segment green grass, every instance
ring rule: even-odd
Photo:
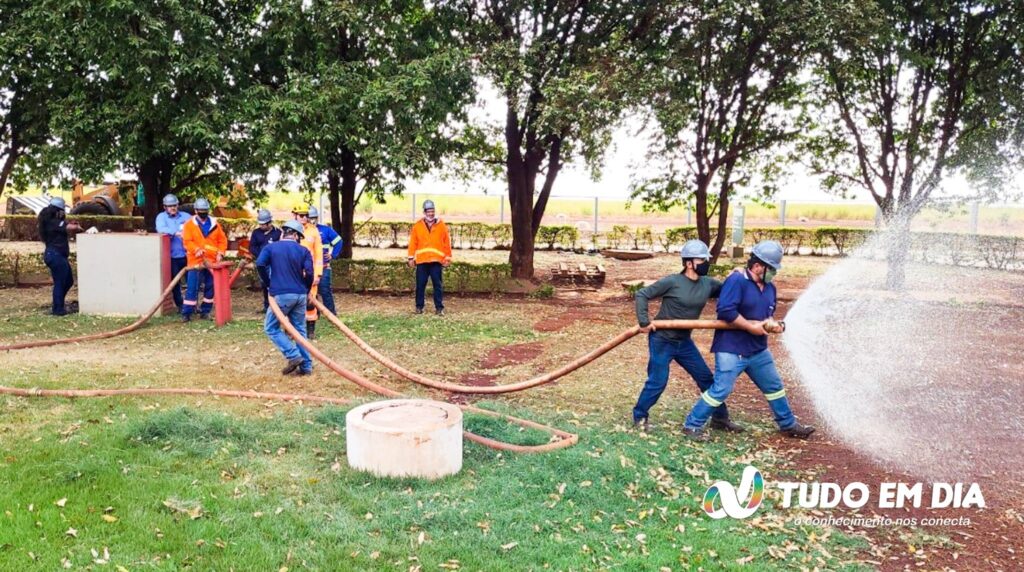
[[[258,570],[301,569],[343,570],[460,567],[467,569],[578,569],[737,568],[740,558],[758,569],[812,565],[849,569],[859,543],[834,533],[826,542],[792,526],[766,532],[739,521],[712,521],[702,514],[698,501],[708,484],[702,473],[738,480],[745,458],[768,470],[778,460],[744,440],[720,438],[711,444],[692,445],[670,431],[653,437],[626,431],[604,419],[582,415],[572,420],[582,439],[579,446],[541,456],[502,454],[467,442],[464,469],[459,475],[434,482],[376,478],[347,469],[344,450],[344,409],[295,407],[269,413],[259,404],[238,405],[225,412],[180,402],[114,399],[70,402],[11,400],[1,402],[0,515],[0,569],[60,569],[65,560],[77,568],[92,564],[109,550],[109,568]],[[489,419],[470,417],[466,426],[491,436],[525,444],[542,438]],[[771,545],[793,547],[783,561],[767,554]],[[762,508],[763,519],[778,518],[774,509]],[[566,426],[564,416],[540,419]]]
[[[341,319],[362,337],[371,340],[386,340],[420,342],[442,341],[446,344],[469,342],[482,342],[491,344],[516,342],[531,338],[535,335],[527,328],[502,322],[481,322],[454,314],[443,318],[410,314],[371,314],[362,313],[353,315],[342,315]]]

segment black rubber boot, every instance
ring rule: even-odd
[[[712,418],[710,422],[710,427],[713,429],[737,433],[746,431],[744,427],[732,421],[731,419],[727,418],[722,419]]]
[[[781,433],[789,437],[803,439],[809,438],[815,431],[815,427],[802,425],[798,422],[791,427],[784,429],[780,429]]]
[[[315,340],[315,333],[316,321],[306,321],[307,335],[307,340]]]

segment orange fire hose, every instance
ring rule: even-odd
[[[396,374],[412,382],[432,388],[455,393],[480,394],[500,394],[525,390],[550,383],[586,365],[640,333],[639,325],[630,328],[588,353],[577,358],[554,371],[520,382],[490,386],[472,386],[455,384],[428,378],[406,369],[378,352],[360,337],[318,301],[313,301],[319,311],[336,327],[357,346],[369,356]],[[655,320],[653,325],[661,329],[735,329],[732,324],[719,320]]]
[[[532,446],[512,444],[484,437],[464,430],[465,438],[494,449],[522,453],[537,453],[551,451],[568,447],[578,442],[578,435],[523,419],[471,406],[459,405],[465,411],[500,419],[525,428],[533,428],[547,433],[559,439],[545,444]],[[273,297],[268,298],[270,307],[287,333],[313,357],[344,378],[370,391],[389,397],[404,397],[399,392],[375,383],[358,374],[339,365],[301,335],[282,312]]]
[[[199,268],[200,266],[183,268],[170,282],[161,295],[148,312],[131,324],[115,330],[74,337],[18,343],[7,345],[0,345],[0,351],[5,351],[34,348],[104,339],[126,334],[138,329],[152,318],[163,305],[165,299],[188,271]]]

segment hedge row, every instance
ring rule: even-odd
[[[333,288],[358,293],[370,291],[405,292],[414,290],[415,271],[405,261],[361,259],[338,259],[331,262]],[[503,290],[511,271],[510,264],[473,264],[461,262],[453,262],[445,271],[444,286],[445,292],[460,293],[497,293]]]
[[[414,270],[408,267],[405,261],[358,260],[336,259],[331,262],[333,278],[332,285],[334,289],[355,292],[379,291],[396,292],[412,291],[414,284]],[[445,272],[445,290],[454,293],[497,293],[502,291],[510,274],[510,266],[506,264],[473,264],[454,261]],[[46,284],[50,282],[50,276],[41,253],[19,253],[0,250],[0,286],[21,286]],[[259,279],[254,269],[250,267],[248,275],[251,284],[256,284]],[[75,253],[71,253],[70,261],[73,272],[77,273]],[[228,260],[238,260],[229,256]]]

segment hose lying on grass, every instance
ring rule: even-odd
[[[467,405],[459,405],[463,411],[474,413],[500,419],[524,428],[531,428],[545,432],[557,439],[543,445],[520,445],[499,441],[478,435],[468,431],[464,431],[465,438],[493,449],[521,453],[537,453],[557,450],[571,446],[578,442],[578,435],[527,420]],[[280,309],[273,297],[268,298],[270,307],[287,333],[312,356],[336,373],[355,384],[375,393],[391,398],[404,397],[401,393],[375,383],[353,371],[343,367],[332,360],[297,331]]]
[[[629,328],[590,352],[566,364],[554,371],[520,382],[490,386],[475,386],[455,384],[429,378],[408,370],[377,351],[361,338],[318,301],[313,301],[317,308],[328,320],[365,353],[382,365],[403,378],[418,384],[440,390],[456,393],[479,394],[499,394],[520,391],[551,383],[586,365],[642,332],[639,326]],[[719,320],[657,320],[652,323],[659,329],[736,329],[732,324]]]
[[[119,329],[69,338],[64,338],[17,343],[6,345],[0,345],[0,351],[5,351],[34,348],[90,341],[110,338],[130,333],[138,329],[150,320],[163,305],[165,300],[171,293],[173,288],[177,286],[182,277],[190,270],[201,268],[201,266],[183,268],[170,282],[161,295],[148,312],[132,323]]]

